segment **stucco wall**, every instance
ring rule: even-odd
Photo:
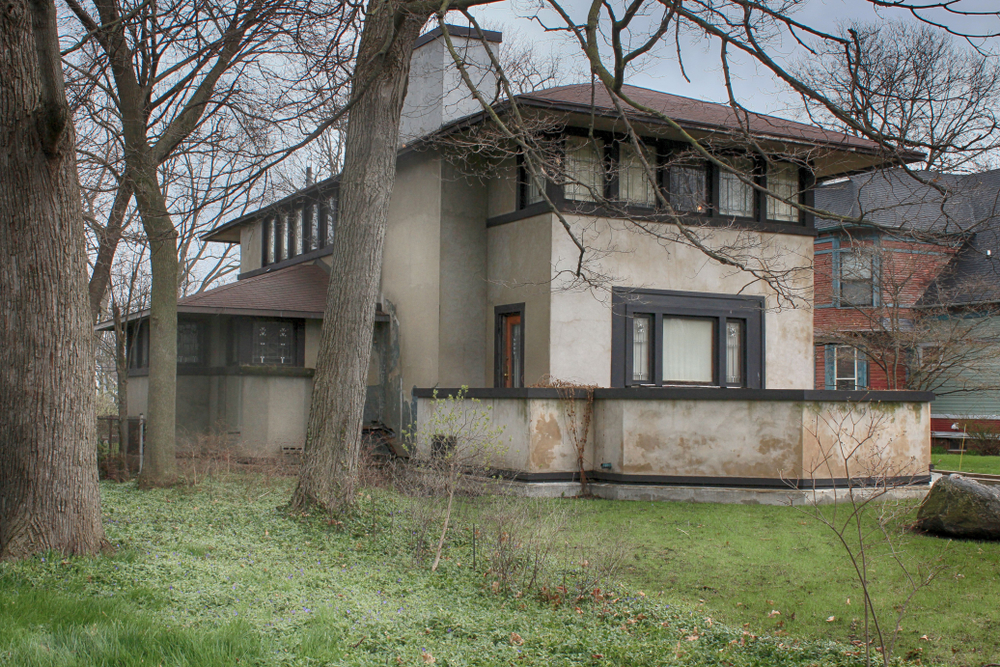
[[[800,466],[801,442],[801,405],[792,402],[717,401],[603,400],[596,401],[595,422],[598,433],[597,463],[611,463],[613,472],[648,475],[776,478],[784,475],[794,477]]]
[[[513,212],[517,206],[517,163],[515,158],[511,157],[502,161],[500,165],[493,168],[497,170],[494,178],[489,179],[488,190],[488,216],[493,217]]]
[[[525,303],[524,324],[525,347],[524,378],[526,386],[536,382],[549,373],[551,243],[552,239],[549,213],[488,229],[488,270],[487,305],[484,321],[486,340],[484,360],[485,386],[493,386],[495,306],[519,303]]]
[[[480,180],[466,178],[447,162],[441,164],[442,177],[441,184],[439,318],[438,358],[439,362],[437,382],[444,386],[486,386],[485,370],[482,361],[486,352],[486,333],[481,325],[486,311],[487,292],[486,259],[487,254],[486,203],[486,185]]]
[[[251,224],[243,226],[240,231],[240,272],[243,273],[260,268],[262,265],[262,221],[256,221]]]
[[[779,303],[773,290],[747,273],[717,263],[700,250],[677,243],[662,245],[653,238],[621,221],[570,215],[572,228],[593,252],[586,266],[591,273],[607,278],[607,289],[567,289],[571,280],[558,272],[572,272],[577,262],[577,249],[555,216],[551,216],[553,288],[551,303],[550,372],[553,377],[606,387],[610,386],[611,330],[610,286],[621,286],[651,289],[764,296],[766,300],[765,327],[765,388],[809,389],[813,387],[813,316],[810,304],[812,292],[812,237],[770,234],[722,229],[695,230],[710,248],[730,244],[753,244],[755,253],[778,271],[798,268],[786,281],[799,299],[796,309]]]
[[[252,456],[277,456],[283,447],[303,447],[312,387],[312,377],[239,376],[242,423],[237,445],[240,451]]]
[[[407,394],[412,386],[433,386],[438,383],[440,267],[441,237],[441,208],[440,161],[425,153],[412,153],[399,158],[396,179],[391,198],[385,242],[381,287],[383,297],[395,305],[399,325],[400,369],[403,379],[403,389]]]
[[[852,452],[851,476],[870,476],[877,462],[883,474],[893,476],[926,475],[930,461],[930,412],[928,403],[858,403],[781,400],[700,400],[595,398],[593,420],[583,452],[586,470],[628,476],[781,479],[842,479],[847,476],[841,451]],[[503,427],[503,439],[508,448],[498,467],[536,475],[579,472],[573,427],[574,419],[578,430],[585,407],[584,399],[536,398],[481,399],[481,405],[490,407],[492,424]],[[434,409],[432,399],[418,399],[420,423],[426,425]]]

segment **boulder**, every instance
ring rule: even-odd
[[[1000,540],[1000,490],[996,487],[987,486],[960,475],[950,475],[937,480],[919,508],[916,527],[927,532],[949,537],[988,540]]]

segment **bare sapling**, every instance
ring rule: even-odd
[[[815,446],[815,453],[811,459],[804,459],[802,479],[807,480],[810,488],[808,501],[797,509],[828,528],[834,535],[850,563],[861,590],[864,604],[864,644],[866,665],[871,665],[873,644],[884,664],[889,664],[901,630],[901,622],[916,594],[931,583],[944,567],[938,563],[913,562],[902,547],[904,518],[914,507],[900,491],[914,482],[917,475],[925,473],[915,457],[896,454],[893,439],[881,434],[894,432],[886,427],[892,413],[876,404],[846,404],[843,410],[830,413],[817,413],[815,428],[807,430]],[[876,561],[886,558],[904,575],[906,597],[891,610],[877,605],[872,568]]]
[[[411,461],[426,487],[428,493],[446,500],[440,533],[431,570],[437,571],[450,525],[456,493],[482,493],[485,489],[484,484],[496,481],[490,477],[495,465],[505,452],[501,439],[504,427],[493,425],[491,406],[484,406],[476,399],[466,398],[467,387],[463,387],[458,393],[439,399],[435,391],[433,404],[429,418],[420,425],[411,439],[414,445]]]

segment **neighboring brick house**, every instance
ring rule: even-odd
[[[994,307],[1000,300],[1000,277],[996,255],[998,250],[1000,170],[971,175],[919,174],[926,184],[900,170],[867,173],[829,182],[816,189],[816,207],[844,216],[844,220],[817,218],[814,256],[816,388],[825,389],[923,389],[940,393],[933,407],[935,437],[961,437],[967,420],[1000,422],[1000,393],[984,389],[998,384],[994,380],[1000,347],[994,327]],[[937,364],[927,350],[942,350],[950,358]]]

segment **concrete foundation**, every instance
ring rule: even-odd
[[[599,482],[590,484],[590,492],[596,497],[610,500],[679,502],[790,506],[824,505],[849,501],[847,489],[824,489],[813,491],[789,489],[752,489],[742,488],[621,484]],[[573,482],[514,482],[513,487],[516,493],[532,498],[574,498],[580,494],[580,484]],[[895,488],[885,493],[883,497],[885,501],[920,500],[929,492],[929,484]]]

